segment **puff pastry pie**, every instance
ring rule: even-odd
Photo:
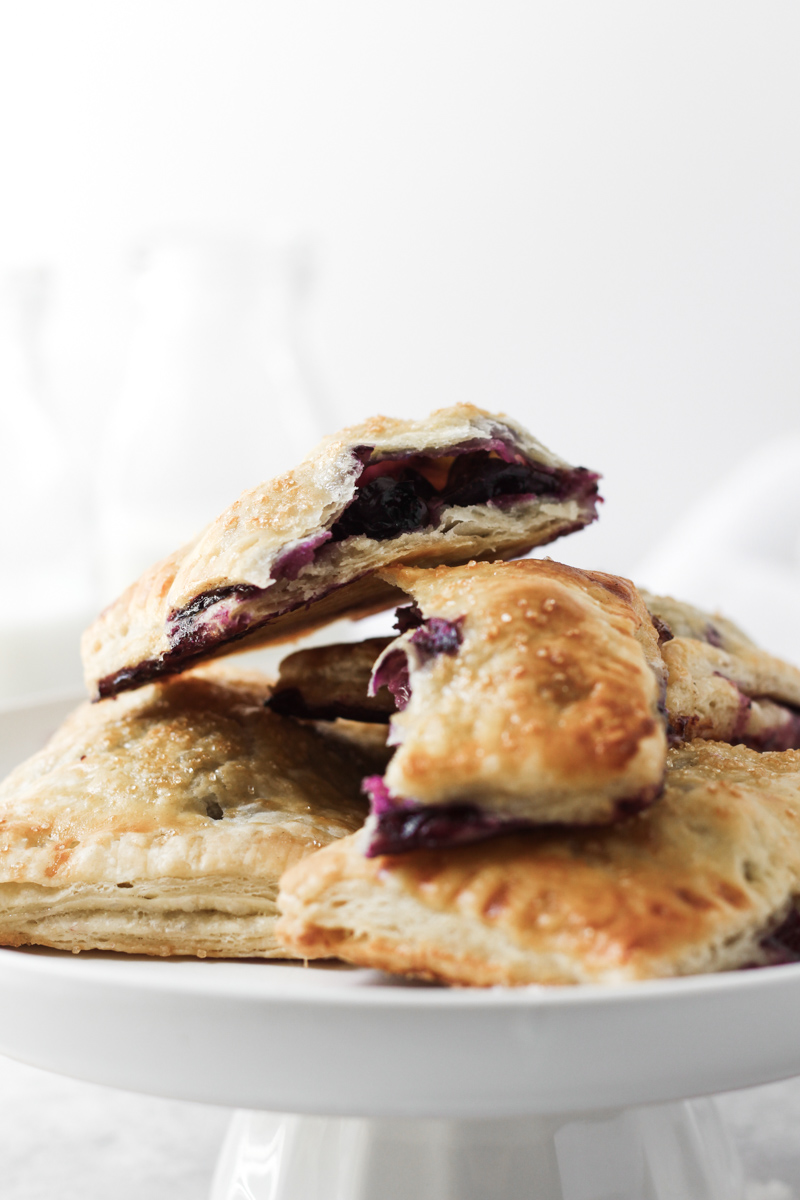
[[[335,956],[355,964],[456,984],[491,985],[609,983],[720,970],[779,961],[782,929],[792,926],[792,901],[800,889],[800,751],[759,754],[746,748],[699,740],[671,751],[663,798],[647,810],[615,825],[591,829],[542,829],[448,851],[420,850],[398,856],[365,857],[363,832],[336,842],[292,868],[282,879],[277,937],[289,952],[307,958]]]
[[[758,648],[734,623],[717,614],[713,615],[671,598],[641,592],[659,630],[662,643],[662,654],[668,670],[666,705],[673,738],[680,741],[700,737],[744,744],[758,750],[782,750],[800,747],[800,670]]]
[[[583,468],[573,468],[541,445],[515,421],[464,405],[438,411],[424,422],[375,418],[326,439],[294,470],[247,492],[191,543],[151,569],[100,617],[86,633],[81,647],[89,691],[104,698],[215,656],[269,641],[290,638],[343,614],[355,615],[390,606],[395,590],[375,572],[392,563],[462,563],[472,558],[511,558],[587,524],[596,517],[597,475]]]
[[[210,670],[151,685],[117,700],[79,707],[42,751],[14,771],[0,787],[0,945],[36,944],[76,951],[94,948],[157,955],[286,957],[274,938],[277,885],[283,870],[310,852],[360,827],[366,811],[358,789],[366,764],[355,745],[329,738],[264,708],[267,686],[259,677],[231,676]]]
[[[661,791],[667,751],[666,727],[659,708],[665,680],[656,631],[634,585],[617,577],[574,569],[545,559],[500,563],[473,563],[457,568],[391,568],[381,577],[413,596],[416,604],[397,613],[405,632],[387,647],[374,667],[371,689],[388,688],[401,711],[391,719],[390,743],[399,746],[383,777],[364,781],[372,802],[370,854],[479,839],[504,832],[510,822],[604,823],[649,804]]]

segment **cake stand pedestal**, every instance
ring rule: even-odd
[[[701,1100],[557,1118],[541,1116],[478,1121],[305,1117],[241,1111],[233,1118],[215,1175],[210,1200],[742,1200],[743,1186],[741,1167],[712,1100]]]
[[[688,1099],[800,1075],[800,965],[618,987],[457,990],[409,985],[374,972],[327,965],[309,968],[280,963],[153,960],[98,954],[75,956],[40,950],[0,950],[0,1053],[65,1074],[131,1090],[245,1109],[234,1117],[212,1186],[212,1200],[743,1200],[742,1176],[713,1099]]]
[[[406,983],[372,972],[326,965],[307,968],[285,963],[154,960],[99,954],[75,956],[46,950],[0,950],[0,1053],[48,1070],[124,1089],[242,1109],[233,1119],[213,1183],[212,1200],[742,1200],[743,1179],[713,1099],[686,1100],[800,1075],[800,965],[610,988],[452,990]],[[68,698],[0,712],[0,775],[38,748],[75,702]]]

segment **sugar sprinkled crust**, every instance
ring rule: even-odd
[[[335,955],[354,964],[461,985],[609,983],[722,970],[768,961],[764,940],[785,916],[800,888],[800,751],[760,754],[745,748],[699,740],[672,751],[663,798],[646,811],[616,825],[590,830],[540,830],[449,851],[419,850],[410,854],[365,858],[363,832],[341,840],[292,868],[281,881],[277,937],[292,953],[310,958]]]
[[[711,614],[669,597],[656,596],[643,591],[642,596],[661,630],[663,658],[668,671],[666,705],[673,737],[688,740],[697,737],[741,743],[760,750],[780,750],[800,747],[800,670],[760,649],[734,623],[718,614]]]
[[[263,677],[210,669],[144,688],[134,694],[77,709],[41,752],[16,769],[0,787],[0,945],[40,944],[73,951],[96,948],[161,955],[286,957],[274,940],[275,898],[281,873],[306,854],[358,828],[366,812],[359,795],[359,780],[372,759],[362,756],[354,742],[324,737],[263,707],[270,689]]]
[[[659,706],[665,681],[656,632],[634,586],[622,578],[571,568],[546,559],[499,563],[474,563],[455,569],[392,568],[382,577],[411,595],[419,606],[421,625],[406,632],[388,647],[374,669],[376,682],[400,659],[407,670],[410,696],[402,712],[392,718],[390,741],[399,745],[383,780],[392,796],[426,806],[472,803],[491,813],[541,822],[604,822],[653,801],[661,789],[666,759],[666,733]],[[439,654],[431,641],[432,631],[441,638],[449,625],[455,635]]]
[[[598,477],[553,455],[513,420],[463,404],[436,412],[421,422],[376,417],[326,439],[295,469],[245,493],[191,543],[151,569],[100,616],[83,637],[82,650],[87,686],[92,694],[111,695],[221,654],[295,636],[344,614],[355,615],[390,606],[397,594],[374,572],[392,563],[461,563],[473,557],[511,558],[594,520]],[[376,471],[393,471],[412,458],[432,492],[445,482],[452,455],[481,457],[482,470],[530,468],[541,484],[537,493],[503,497],[479,503],[470,502],[467,492],[435,504],[421,527],[398,533],[350,534],[344,520]],[[417,502],[412,491],[391,500],[412,513]]]

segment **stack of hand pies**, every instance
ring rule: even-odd
[[[762,652],[733,624],[670,598],[650,596],[622,578],[521,556],[595,520],[598,475],[558,459],[511,419],[458,405],[420,422],[376,418],[323,441],[296,469],[244,494],[193,542],[150,570],[99,617],[83,638],[83,657],[92,700],[78,709],[46,746],[0,786],[0,943],[166,955],[338,959],[412,976],[464,985],[611,982],[769,964],[796,959],[800,863],[800,670]],[[395,606],[397,637],[297,650],[282,661],[278,683],[215,659],[271,643],[290,641],[343,616],[357,617]]]

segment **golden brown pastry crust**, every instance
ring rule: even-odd
[[[425,421],[405,421],[376,417],[325,439],[298,467],[245,493],[190,544],[151,569],[102,614],[84,635],[82,650],[87,686],[92,694],[109,695],[199,661],[271,641],[289,639],[344,614],[358,615],[390,606],[396,593],[374,573],[379,568],[397,562],[461,563],[473,557],[511,558],[594,519],[595,477],[584,471],[584,495],[570,500],[546,495],[523,498],[511,505],[476,504],[442,509],[438,525],[378,541],[363,535],[325,542],[326,532],[353,497],[363,465],[406,454],[438,455],[448,448],[506,438],[526,459],[546,469],[576,472],[508,417],[493,415],[466,404],[435,412]],[[294,556],[290,571],[284,565]]]
[[[757,648],[750,638],[732,621],[718,613],[711,614],[686,602],[677,600],[673,597],[656,595],[640,587],[639,592],[652,616],[658,618],[667,628],[668,634],[676,638],[692,638],[713,646],[718,646],[732,653],[744,652]]]
[[[800,722],[792,710],[800,707],[800,670],[760,649],[734,623],[718,614],[709,614],[681,601],[641,592],[650,612],[662,625],[662,653],[668,672],[666,705],[671,728],[678,738],[689,741],[695,737],[745,743],[755,748],[782,749],[797,746],[800,735]]]
[[[382,662],[399,651],[408,656],[412,692],[406,709],[392,718],[390,740],[399,744],[384,781],[392,794],[426,805],[472,802],[484,809],[536,821],[601,822],[616,818],[623,802],[646,804],[660,792],[666,761],[666,731],[659,710],[664,671],[653,624],[632,583],[618,577],[583,571],[544,559],[432,569],[396,568],[382,572],[382,577],[415,598],[425,618],[442,618],[459,626],[461,641],[458,651],[420,660],[415,644],[417,630],[405,633],[385,650]]]
[[[765,960],[763,938],[783,919],[800,887],[800,751],[761,754],[744,748],[699,740],[672,751],[664,795],[652,808],[617,825],[591,830],[541,830],[447,851],[424,850],[391,857],[365,858],[362,832],[328,847],[289,870],[281,882],[277,937],[291,953],[308,958],[336,956],[355,964],[463,985],[606,983],[729,969]]]
[[[374,697],[368,694],[371,673],[376,660],[392,639],[385,636],[357,642],[333,644],[299,650],[283,659],[280,664],[279,675],[269,703],[272,710],[289,715],[322,720],[342,717],[346,719],[386,724],[395,707],[394,697],[383,687]]]
[[[345,748],[351,747],[356,751],[359,764],[363,763],[364,772],[370,774],[383,773],[394,751],[387,743],[388,725],[338,718],[334,721],[326,720],[316,720],[309,723],[321,737],[328,739]]]
[[[97,948],[152,954],[190,954],[218,956],[285,956],[273,937],[277,883],[284,869],[311,851],[358,828],[366,812],[359,795],[360,780],[369,763],[355,745],[322,738],[314,730],[264,709],[269,689],[262,677],[216,669],[189,674],[117,699],[80,707],[39,753],[15,770],[0,787],[0,945],[42,944],[70,950]]]

